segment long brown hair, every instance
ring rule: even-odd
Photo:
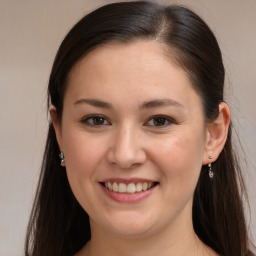
[[[187,72],[192,84],[202,99],[206,121],[211,121],[217,117],[219,103],[223,101],[223,92],[225,73],[221,52],[214,34],[201,18],[187,8],[175,5],[163,6],[149,1],[137,1],[110,4],[97,9],[80,20],[67,35],[60,46],[53,65],[49,81],[48,94],[48,105],[53,104],[56,108],[59,121],[61,121],[63,102],[68,76],[73,66],[90,51],[101,45],[113,42],[118,43],[128,43],[138,40],[155,40],[164,45],[173,61]],[[52,123],[50,123],[40,177],[33,207],[28,227],[25,250],[25,256],[74,255],[90,238],[90,228],[88,215],[81,207],[74,196],[69,185],[65,169],[59,165],[59,149]],[[227,140],[223,150],[218,159],[213,165],[214,179],[210,180],[205,166],[203,166],[194,195],[193,210],[193,223],[195,232],[204,243],[223,256],[244,256],[248,254],[248,239],[243,209],[242,195],[245,191],[245,188],[238,162],[233,150],[231,136],[232,128],[230,127]]]

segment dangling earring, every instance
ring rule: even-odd
[[[208,164],[209,170],[209,177],[212,179],[214,176],[214,174],[212,170],[211,163]]]
[[[211,163],[208,164],[209,172],[209,177],[212,179],[214,176],[214,172],[213,174]],[[212,159],[212,156],[209,156],[209,159]]]
[[[60,164],[61,166],[65,166],[65,160],[64,153],[62,152],[60,152],[59,156],[60,160]]]

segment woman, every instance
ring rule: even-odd
[[[117,3],[104,6],[86,16],[73,27],[60,46],[51,73],[48,90],[49,106],[52,119],[49,129],[41,175],[27,234],[26,255],[73,255],[80,256],[109,255],[201,255],[243,256],[250,255],[241,195],[245,190],[241,172],[232,148],[231,135],[230,110],[223,98],[223,90],[225,73],[218,43],[208,26],[195,14],[186,8],[173,5],[164,7],[155,3],[142,1]]]

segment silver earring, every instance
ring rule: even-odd
[[[214,176],[214,174],[212,170],[211,163],[208,164],[209,170],[209,177],[212,179]]]
[[[64,153],[62,152],[60,152],[59,156],[60,160],[60,164],[61,166],[65,166],[65,160]]]

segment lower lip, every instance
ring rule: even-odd
[[[100,184],[100,185],[107,196],[114,200],[115,201],[121,203],[133,203],[138,202],[149,197],[154,190],[158,185],[155,186],[145,191],[143,191],[131,194],[129,193],[120,193],[108,190],[107,188]]]

